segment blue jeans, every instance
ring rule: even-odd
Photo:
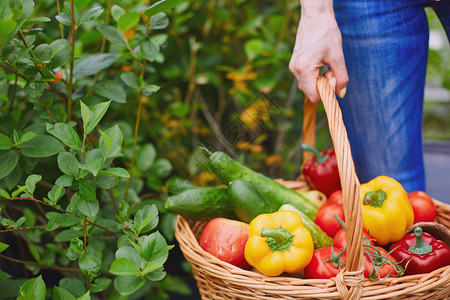
[[[422,117],[429,34],[428,21],[424,10],[425,6],[432,6],[440,19],[448,35],[450,30],[450,0],[435,1],[413,0],[334,0],[334,8],[337,22],[342,33],[344,54],[349,77],[347,96],[339,100],[348,134],[357,173],[361,183],[367,182],[379,175],[384,175],[392,177],[399,181],[408,192],[415,190],[425,190],[425,181],[422,144]]]

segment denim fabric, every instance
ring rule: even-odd
[[[356,170],[361,183],[367,182],[379,175],[384,175],[392,177],[399,181],[408,192],[415,190],[425,190],[425,179],[422,146],[422,118],[424,91],[428,50],[429,28],[424,8],[428,5],[433,7],[444,25],[448,34],[450,27],[450,0],[437,1],[409,0],[334,0],[334,6],[336,19],[342,34],[344,54],[349,77],[347,94],[343,99],[339,99],[353,154]]]

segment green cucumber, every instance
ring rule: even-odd
[[[231,201],[231,205],[235,214],[240,220],[246,223],[250,223],[255,217],[261,214],[273,212],[277,210],[273,208],[268,201],[265,200],[252,184],[242,180],[235,180],[228,184],[228,193],[230,197]]]
[[[201,187],[189,189],[173,196],[169,196],[165,202],[165,208],[172,213],[178,214],[188,219],[199,220],[209,220],[217,217],[221,217],[231,219],[237,219],[237,217],[233,211],[226,187],[220,186],[214,187]]]
[[[294,206],[289,204],[285,204],[280,207],[279,211],[286,210],[294,211],[295,212],[300,215],[301,218],[305,227],[308,229],[311,234],[314,244],[314,248],[316,249],[331,245],[332,243],[332,238],[327,235],[319,226],[304,214],[295,207]]]
[[[210,156],[209,163],[211,169],[214,173],[223,183],[227,184],[235,180],[240,179],[251,183],[262,195],[262,196],[274,206],[278,208],[284,204],[290,204],[292,205],[307,215],[311,220],[315,220],[315,216],[318,210],[317,206],[308,199],[297,192],[288,188],[268,177],[256,172],[236,161],[226,154],[217,150]]]

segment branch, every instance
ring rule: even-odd
[[[50,269],[62,271],[78,272],[81,270],[77,268],[64,267],[56,266],[47,266],[38,264],[33,262],[29,262],[21,260],[20,260],[0,254],[0,258],[2,258],[13,262],[22,264],[26,265],[30,265],[38,267],[42,269]]]
[[[36,226],[34,227],[27,227],[15,228],[3,230],[0,230],[0,234],[1,233],[16,231],[22,230],[35,229],[44,229],[48,227],[46,226]]]

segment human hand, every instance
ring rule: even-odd
[[[334,16],[332,0],[303,0],[301,17],[296,37],[296,41],[291,59],[289,65],[291,71],[297,78],[299,89],[303,91],[305,95],[310,101],[315,102],[320,101],[320,97],[317,91],[316,85],[320,67],[327,65],[332,69],[324,74],[328,79],[335,78],[335,91],[341,98],[345,96],[348,77],[342,47],[342,38]]]

